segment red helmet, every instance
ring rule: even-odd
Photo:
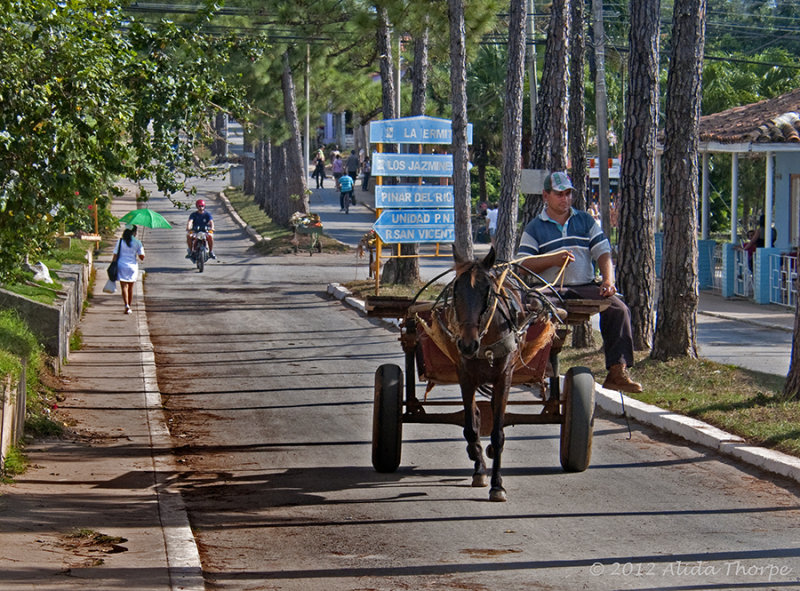
[[[204,207],[206,205],[204,200],[200,199],[198,199],[195,204],[197,208]]]

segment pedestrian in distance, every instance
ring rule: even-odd
[[[115,248],[112,260],[117,262],[117,278],[120,284],[125,314],[131,314],[131,307],[133,299],[133,287],[137,279],[139,270],[138,263],[144,260],[145,256],[143,245],[135,236],[137,231],[137,226],[128,224]]]
[[[314,161],[315,167],[313,171],[312,175],[316,182],[316,189],[324,188],[325,170],[325,157],[322,149],[319,149],[315,157]]]
[[[345,168],[347,173],[354,181],[357,177],[360,165],[359,157],[354,149],[352,149],[348,157],[345,164]]]
[[[491,244],[495,244],[495,236],[497,228],[497,222],[498,214],[497,203],[490,203],[486,212],[486,225]]]
[[[352,177],[347,174],[345,174],[339,178],[340,196],[340,204],[341,208],[340,211],[344,211],[345,213],[349,213],[349,207],[352,201],[353,206],[355,202],[353,187],[354,189],[354,182]]]
[[[630,310],[617,295],[610,243],[591,214],[572,208],[572,183],[565,172],[552,172],[545,178],[543,196],[545,210],[526,225],[519,247],[519,255],[539,255],[524,260],[521,264],[550,284],[552,289],[565,299],[584,299],[608,301],[610,306],[600,314],[600,328],[604,346],[605,360],[608,373],[602,387],[632,393],[642,392],[642,386],[630,378],[626,369],[633,366],[633,343]],[[597,262],[601,276],[601,282],[596,281],[593,261]]]
[[[339,178],[344,174],[344,164],[342,160],[340,155],[336,154],[333,159],[331,167],[332,174],[338,185]]]
[[[371,176],[371,164],[369,158],[365,158],[362,167],[362,191],[369,191],[369,183]]]

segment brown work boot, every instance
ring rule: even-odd
[[[603,384],[603,388],[631,393],[639,393],[643,391],[642,385],[632,380],[628,374],[626,366],[622,363],[613,365],[610,369],[607,376]]]

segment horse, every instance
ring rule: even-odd
[[[520,342],[524,338],[525,326],[520,327],[520,315],[524,315],[524,306],[520,305],[520,296],[504,286],[504,273],[500,278],[494,267],[496,254],[493,247],[482,261],[464,261],[454,252],[456,277],[450,285],[451,301],[445,314],[450,335],[455,341],[458,352],[457,372],[464,410],[464,433],[469,458],[474,462],[472,487],[484,487],[489,484],[486,472],[486,465],[480,440],[480,415],[475,396],[477,389],[486,384],[491,384],[491,404],[493,419],[490,444],[486,450],[487,456],[493,460],[491,475],[490,501],[505,502],[507,498],[500,472],[504,440],[504,418],[515,364],[519,358]]]

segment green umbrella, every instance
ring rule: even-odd
[[[169,222],[160,214],[150,209],[144,208],[130,211],[121,218],[120,221],[129,224],[151,228],[171,228]]]

